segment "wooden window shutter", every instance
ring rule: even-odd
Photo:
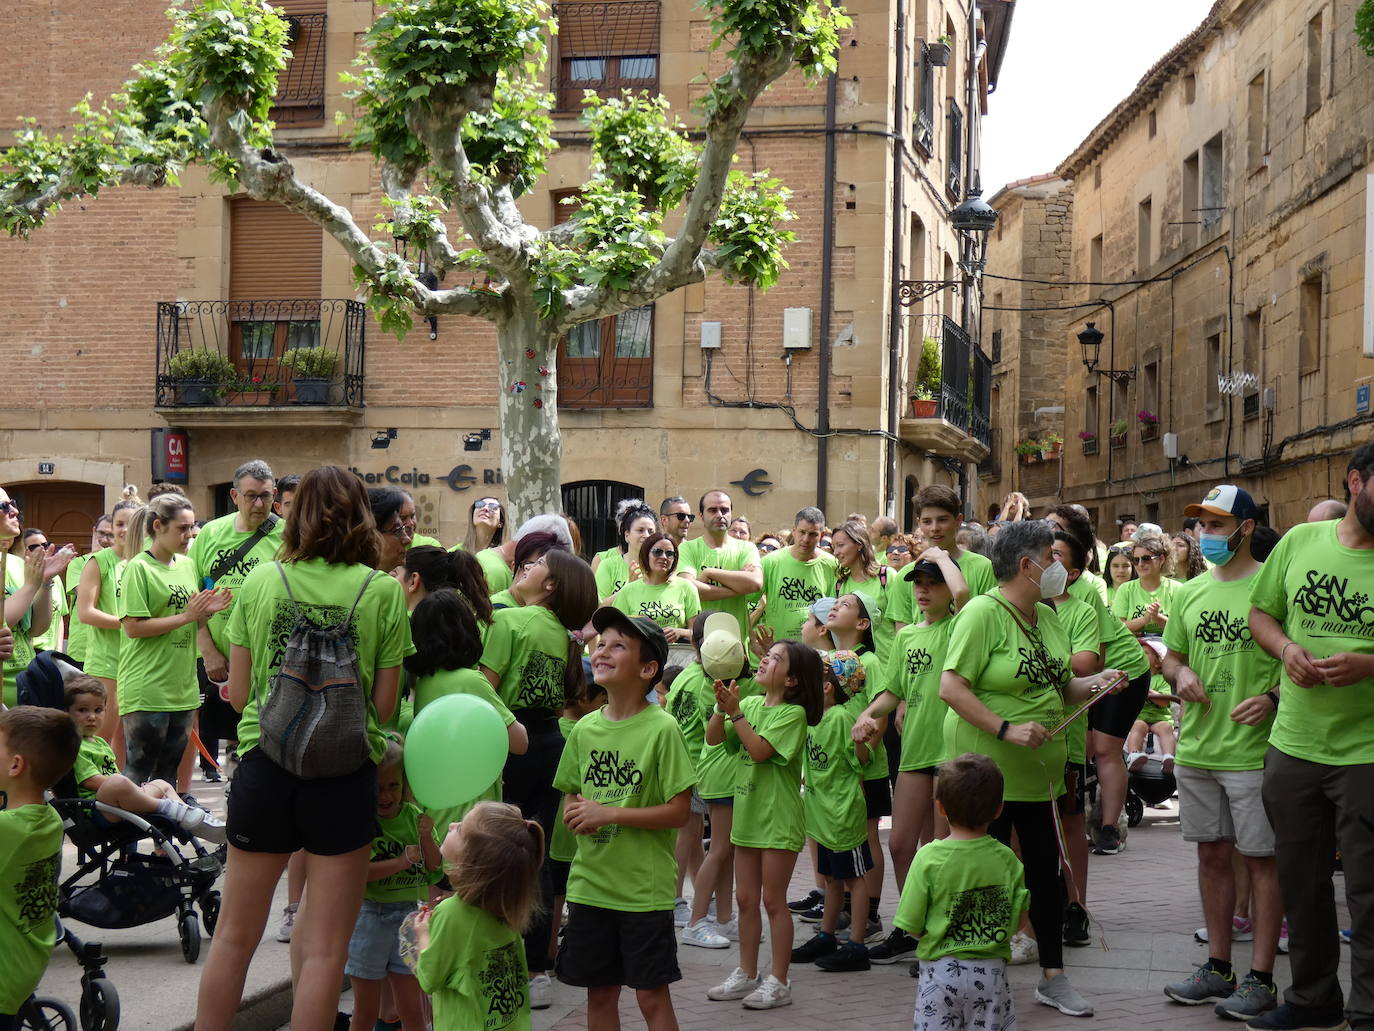
[[[319,226],[274,202],[235,197],[231,202],[230,262],[230,300],[253,300],[295,298],[318,299],[321,295],[321,259],[323,232]]]
[[[659,52],[660,12],[658,0],[607,0],[603,2],[568,2],[556,4],[556,13],[559,25],[558,43],[562,56],[592,55],[604,56],[655,54]]]

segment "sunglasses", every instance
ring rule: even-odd
[[[910,548],[906,546],[896,546],[887,548],[887,554],[906,554],[910,553]]]
[[[696,516],[691,513],[669,513],[668,517],[691,523],[695,520]]]
[[[1137,565],[1159,561],[1162,557],[1152,554],[1141,556],[1132,556],[1131,561],[1133,565]]]
[[[474,511],[479,509],[500,510],[501,506],[498,500],[488,499],[486,500],[480,500],[475,503],[473,507]]]
[[[48,547],[48,542],[44,541],[42,542],[31,542],[26,545],[26,550],[30,552],[37,549]]]
[[[20,511],[19,507],[13,501],[7,500],[0,503],[0,512],[8,514],[18,514]]]
[[[757,550],[766,554],[778,550],[778,545],[762,544],[759,545]]]
[[[676,557],[676,552],[672,550],[667,550],[659,548],[650,549],[650,556],[654,558],[663,558],[670,559]]]

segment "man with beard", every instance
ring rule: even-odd
[[[826,524],[824,514],[817,507],[805,507],[796,514],[791,545],[770,554],[762,563],[764,579],[764,612],[760,622],[765,641],[801,640],[801,626],[806,622],[813,602],[825,597],[833,597],[837,575],[838,563],[833,554],[819,549]]]
[[[695,518],[686,499],[679,496],[665,498],[660,505],[658,520],[660,532],[670,537],[674,546],[679,549],[685,542]]]
[[[710,490],[699,499],[699,512],[703,520],[703,536],[679,544],[679,575],[697,586],[703,612],[720,611],[734,615],[740,624],[741,637],[747,641],[749,632],[749,596],[763,589],[763,576],[757,548],[750,542],[727,536],[732,516],[731,496],[720,490]],[[685,534],[689,520],[677,519]]]
[[[1251,593],[1250,629],[1256,642],[1282,664],[1280,704],[1265,761],[1263,800],[1274,828],[1280,886],[1288,919],[1292,981],[1282,1006],[1247,1022],[1253,1029],[1328,1028],[1374,1028],[1374,789],[1374,567],[1374,443],[1357,448],[1345,473],[1351,504],[1342,520],[1296,525],[1279,542],[1257,577]],[[1344,1015],[1338,972],[1340,948],[1332,878],[1336,849],[1340,849],[1352,925],[1351,991]]]

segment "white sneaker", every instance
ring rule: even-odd
[[[722,924],[717,921],[712,917],[712,930],[726,939],[731,942],[739,942],[739,929],[738,916],[736,915],[727,922]]]
[[[707,990],[707,998],[713,1001],[734,1001],[743,999],[755,991],[759,986],[760,982],[757,976],[751,977],[745,974],[741,968],[737,967],[723,982]]]
[[[1129,753],[1126,759],[1126,765],[1129,771],[1136,771],[1142,768],[1148,759],[1147,753],[1139,751]]]
[[[1013,936],[1010,942],[1011,958],[1010,965],[1025,965],[1035,962],[1039,959],[1038,944],[1036,940],[1028,935],[1018,931]]]
[[[782,982],[769,973],[754,991],[744,998],[742,1003],[745,1008],[760,1010],[775,1008],[792,1004],[789,982]]]
[[[674,920],[675,926],[681,928],[687,926],[691,919],[691,905],[686,899],[682,897],[675,898],[674,909]]]
[[[1166,753],[1160,756],[1162,773],[1167,774],[1172,773],[1175,765],[1175,756],[1171,753]]]
[[[528,991],[531,1009],[548,1009],[552,1003],[552,987],[551,980],[546,973],[541,973],[530,978],[528,984]]]
[[[682,928],[680,938],[681,944],[709,949],[724,949],[729,947],[731,941],[716,931],[714,923],[707,918],[703,919]]]
[[[284,907],[282,920],[276,936],[277,942],[287,943],[291,941],[298,904],[292,903]]]

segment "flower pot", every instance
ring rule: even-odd
[[[1158,438],[1159,434],[1159,428],[1158,423],[1142,423],[1140,427],[1140,439],[1144,442],[1152,441]]]
[[[1082,452],[1085,456],[1098,454],[1098,442],[1095,437],[1094,439],[1082,441]]]
[[[1125,448],[1126,444],[1127,435],[1124,433],[1111,435],[1111,447],[1115,449]]]
[[[327,403],[331,380],[326,378],[308,377],[296,377],[294,381],[294,393],[296,401],[301,404],[309,404],[322,405]]]
[[[276,401],[276,390],[243,390],[231,395],[229,400],[231,405],[264,407],[273,405]]]
[[[1040,461],[1041,456],[1039,452],[1030,452],[1022,455],[1023,463],[1027,465],[1035,464]]]
[[[213,380],[204,380],[187,379],[175,381],[175,404],[181,406],[212,406],[220,403],[219,384]]]
[[[948,44],[940,42],[933,42],[926,45],[926,53],[927,59],[932,66],[939,67],[947,67],[951,57],[951,49]]]
[[[938,416],[938,400],[932,399],[911,399],[912,418],[933,418]]]

